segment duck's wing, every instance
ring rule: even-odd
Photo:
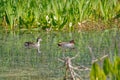
[[[60,42],[59,41],[58,46],[63,46],[69,42]]]
[[[28,47],[34,44],[33,42],[26,42],[23,44],[27,47]]]

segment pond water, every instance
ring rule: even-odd
[[[66,56],[72,57],[78,54],[78,56],[73,60],[72,61],[74,65],[72,66],[79,66],[83,65],[89,68],[91,67],[91,62],[93,57],[98,58],[102,56],[102,55],[109,54],[111,58],[114,52],[115,40],[117,44],[119,44],[119,35],[115,35],[120,33],[118,31],[117,34],[115,30],[113,30],[111,31],[91,32],[79,32],[81,33],[75,32],[51,32],[47,33],[43,31],[39,32],[23,33],[15,33],[17,34],[9,33],[5,33],[1,32],[0,37],[0,80],[63,80],[63,78],[65,74],[65,68],[63,63],[58,60],[58,59],[63,57],[63,53]],[[41,53],[38,53],[36,49],[26,49],[24,46],[24,42],[29,41],[33,41],[34,43],[39,35],[42,39],[42,40],[40,48]],[[73,38],[75,41],[75,50],[68,50],[65,52],[60,48],[57,46],[58,42],[64,41],[68,41],[72,40]],[[89,71],[78,71],[78,73],[82,78],[84,80],[89,80]],[[89,48],[91,48],[91,52],[90,50]],[[119,48],[119,45],[117,45],[118,46]]]

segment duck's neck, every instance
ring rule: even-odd
[[[39,42],[38,40],[37,45],[40,46],[40,41]]]

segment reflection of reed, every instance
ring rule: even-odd
[[[94,55],[91,47],[89,46],[88,46],[90,53],[91,59],[92,57],[92,63],[95,59],[95,55]]]

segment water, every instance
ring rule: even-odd
[[[63,53],[67,56],[72,57],[76,55],[76,54],[80,54],[72,61],[74,64],[73,66],[83,65],[90,68],[91,66],[91,61],[93,56],[91,56],[91,53],[88,47],[91,47],[92,51],[92,55],[93,54],[95,58],[99,58],[101,56],[105,54],[108,54],[114,52],[114,41],[116,38],[118,45],[119,43],[119,34],[117,38],[116,37],[116,36],[112,34],[116,32],[109,31],[111,32],[83,32],[79,33],[75,32],[70,33],[68,32],[51,32],[47,33],[43,31],[39,32],[25,33],[19,33],[15,34],[7,33],[8,34],[2,33],[0,35],[0,80],[63,80],[65,69],[65,67],[60,67],[64,65],[64,64],[57,59],[63,57]],[[65,52],[62,51],[57,45],[57,43],[63,41],[68,41],[72,39],[76,40],[75,41],[75,50],[68,50]],[[36,41],[36,40],[39,35],[42,39],[41,45],[40,49],[41,53],[38,53],[36,49],[26,49],[24,46],[24,42],[29,41],[37,42]],[[81,72],[79,71],[80,76],[85,80],[89,80],[89,71],[83,71]]]

